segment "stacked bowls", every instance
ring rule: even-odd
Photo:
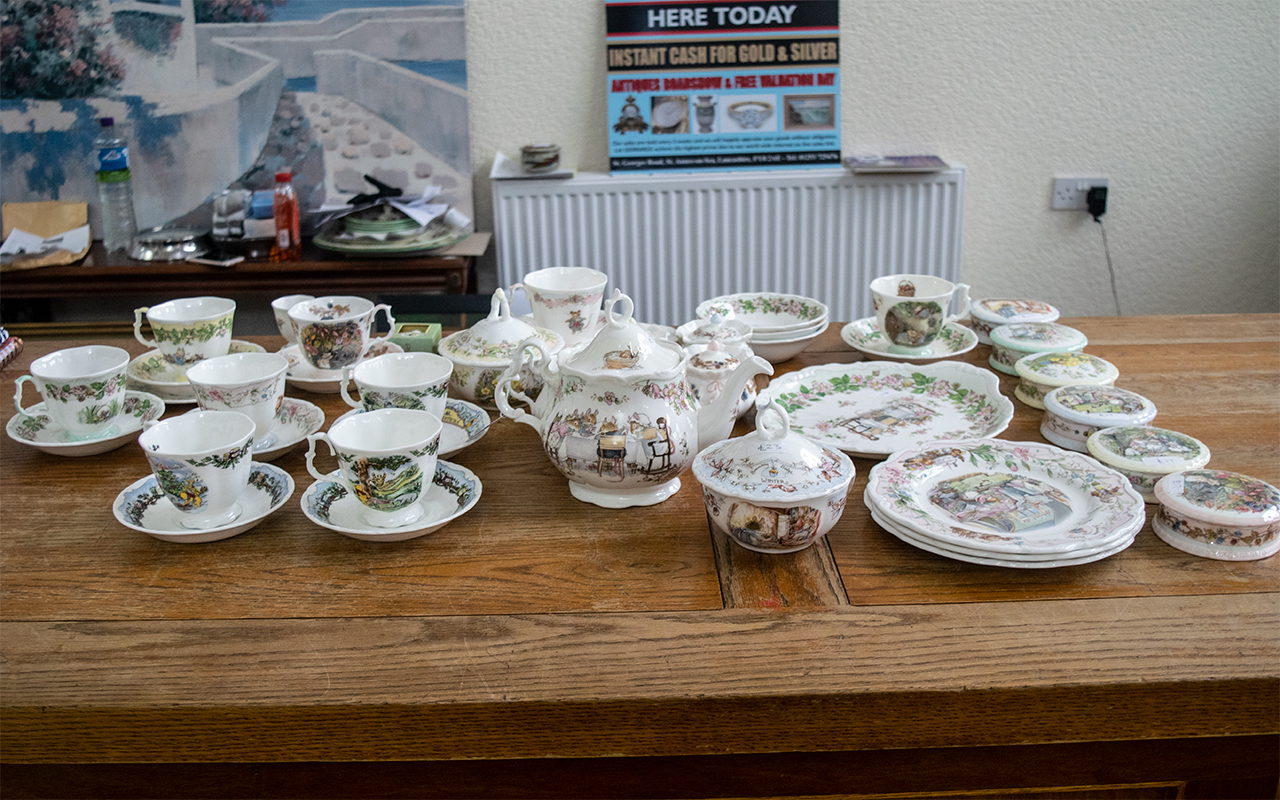
[[[827,327],[829,320],[829,311],[826,305],[814,299],[797,295],[766,292],[748,292],[721,296],[702,302],[696,309],[697,319],[705,320],[717,313],[722,319],[742,322],[751,328],[751,347],[754,352],[773,364],[784,362],[803,352]]]

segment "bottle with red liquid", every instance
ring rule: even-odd
[[[298,197],[292,183],[291,172],[287,171],[276,172],[273,204],[275,231],[275,242],[271,248],[270,261],[295,261],[301,259],[300,212]]]

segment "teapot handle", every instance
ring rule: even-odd
[[[779,403],[767,392],[761,392],[757,399],[756,410],[756,431],[762,440],[772,441],[784,438],[790,433],[790,422],[789,415],[783,406]],[[771,426],[766,422],[770,417],[769,412],[773,412],[774,416],[780,421],[776,428]]]
[[[518,380],[527,359],[527,354],[530,348],[537,350],[544,364],[550,365],[550,352],[542,341],[533,336],[521,342],[517,349],[515,358],[499,379],[496,385],[494,395],[495,402],[503,416],[525,423],[541,433],[542,421],[534,414],[513,406],[511,402],[511,398],[525,402],[531,409],[535,406],[533,400],[513,387],[513,383]]]

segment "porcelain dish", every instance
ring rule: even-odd
[[[1055,323],[1032,322],[1007,324],[993,329],[990,335],[993,350],[989,357],[991,367],[1008,375],[1017,375],[1015,364],[1021,358],[1027,355],[1046,352],[1074,352],[1082,350],[1087,346],[1087,337],[1081,332],[1073,328]]]
[[[973,330],[982,344],[992,345],[990,334],[992,329],[1000,325],[1031,322],[1048,323],[1055,322],[1059,317],[1059,311],[1051,305],[1037,300],[1021,299],[991,298],[974,301],[969,307]]]
[[[322,409],[306,401],[290,397],[285,397],[276,413],[272,430],[274,437],[272,444],[260,451],[254,451],[252,457],[255,462],[269,462],[279,458],[305,440],[307,436],[319,430],[324,425],[325,415]]]
[[[185,527],[182,521],[183,513],[172,504],[158,485],[154,474],[136,481],[118,495],[113,505],[113,514],[122,525],[162,540],[177,543],[202,543],[227,539],[251,529],[284,505],[294,493],[294,481],[288,473],[272,465],[254,463],[250,474],[248,489],[240,498],[241,514],[233,522],[214,528],[197,530]]]
[[[1097,430],[1090,434],[1086,442],[1087,452],[1100,462],[1124,474],[1148,504],[1158,503],[1154,492],[1155,484],[1166,474],[1205,467],[1210,459],[1210,450],[1197,439],[1175,431],[1138,424],[1117,426]]]
[[[1145,522],[1144,502],[1124,476],[1081,454],[1040,443],[983,439],[937,441],[923,448],[903,449],[871,469],[865,494],[867,503],[893,524],[955,547],[992,553],[1055,554],[1069,556],[1089,548],[1106,548],[1132,538]]]
[[[699,453],[693,464],[694,476],[702,486],[706,510],[713,524],[744,548],[765,553],[788,553],[804,549],[826,534],[839,519],[845,507],[848,488],[856,472],[849,456],[791,431],[787,412],[778,404],[762,397],[757,408],[755,432],[718,442]]]
[[[713,313],[719,314],[722,319],[736,319],[750,326],[753,331],[753,343],[760,334],[774,334],[786,332],[798,332],[826,323],[829,318],[829,311],[826,305],[814,299],[797,295],[766,292],[753,292],[725,295],[704,301],[696,307],[695,316],[699,319],[709,319]]]
[[[1058,387],[1080,385],[1111,386],[1119,376],[1119,371],[1112,363],[1093,355],[1081,352],[1049,352],[1028,355],[1020,358],[1013,366],[1020,379],[1014,395],[1024,403],[1034,408],[1045,409],[1044,396]]]
[[[171,364],[159,350],[151,350],[131,360],[128,367],[127,382],[129,388],[150,393],[171,404],[196,403],[194,388],[187,381],[184,367]],[[265,348],[257,344],[241,340],[231,339],[229,354],[266,352]]]
[[[754,337],[750,347],[753,353],[763,358],[771,364],[779,364],[789,360],[804,352],[825,329],[826,325],[824,322],[821,327],[814,331],[792,339],[757,341]]]
[[[871,317],[846,324],[841,331],[841,338],[846,344],[876,360],[915,362],[943,359],[967,353],[977,346],[979,339],[973,331],[957,323],[947,323],[934,341],[914,353],[890,352],[890,343],[878,326],[877,318]]]
[[[416,521],[399,528],[382,528],[369,525],[362,516],[365,508],[340,480],[337,472],[332,473],[329,480],[316,481],[305,492],[301,502],[303,513],[315,524],[355,539],[373,542],[396,542],[409,540],[434,532],[470,511],[477,504],[482,492],[482,485],[478,477],[468,469],[452,463],[437,460],[432,485],[419,501],[425,507],[425,514]]]
[[[790,415],[791,429],[851,455],[878,458],[906,448],[922,446],[934,440],[994,436],[1006,429],[1014,416],[1013,403],[1000,394],[998,379],[991,372],[958,361],[919,365],[877,361],[809,367],[774,379],[767,390]]]
[[[286,345],[278,352],[290,361],[286,377],[287,383],[305,391],[322,394],[336,394],[340,392],[343,375],[343,369],[321,370],[311,365],[303,356],[299,345]],[[361,358],[362,361],[386,354],[404,352],[403,348],[391,342],[376,341]]]
[[[1229,561],[1256,560],[1270,557],[1280,550],[1280,490],[1268,483],[1239,473],[1207,469],[1195,469],[1167,475],[1158,481],[1154,490],[1161,507],[1152,519],[1152,528],[1159,538],[1173,547],[1196,556]]]
[[[1079,452],[1089,452],[1087,440],[1091,434],[1103,428],[1126,425],[1143,426],[1150,424],[1157,415],[1157,407],[1148,399],[1131,391],[1108,385],[1079,385],[1058,387],[1049,392],[1044,399],[1045,412],[1041,421],[1040,432],[1048,441],[1061,447]]]
[[[15,441],[49,454],[73,457],[82,457],[96,455],[114,450],[135,439],[144,423],[158,419],[166,412],[166,406],[163,400],[151,393],[127,390],[121,412],[116,416],[113,429],[97,439],[68,441],[66,431],[44,413],[44,403],[37,403],[27,409],[29,416],[13,415],[6,425],[6,433]]]
[[[441,418],[442,426],[438,448],[438,456],[442,458],[454,454],[480,440],[490,427],[491,421],[488,412],[479,406],[462,400],[451,398],[446,401],[446,409]],[[354,409],[335,419],[335,423],[361,413],[365,413],[363,409]]]

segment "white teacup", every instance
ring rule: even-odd
[[[144,345],[159,350],[167,362],[179,366],[188,365],[204,359],[225,355],[229,352],[236,303],[231,299],[205,296],[172,300],[155,306],[135,308],[134,334],[137,340]],[[142,318],[145,313],[156,340],[147,340],[141,333]]]
[[[250,418],[238,412],[199,410],[147,425],[139,441],[159,485],[170,502],[183,513],[182,526],[193,529],[208,529],[230,524],[243,513],[238,499],[246,492],[252,466],[251,452],[255,425]]]
[[[341,481],[365,507],[363,518],[370,526],[380,528],[399,528],[416,522],[426,514],[421,499],[431,487],[434,476],[442,424],[440,417],[425,411],[388,408],[350,416],[333,424],[327,433],[309,434],[306,461],[308,472],[318,480],[332,480],[331,476],[321,473],[314,465],[318,442],[325,441],[338,461]]]
[[[288,313],[289,309],[301,302],[314,299],[312,295],[300,294],[294,294],[280,297],[273,300],[271,304],[275,321],[281,336],[285,339],[287,344],[297,344],[297,335],[289,318]]]
[[[15,380],[14,404],[18,413],[29,417],[34,416],[22,406],[23,384],[29,381],[35,385],[44,399],[45,413],[53,422],[63,428],[68,441],[92,440],[109,435],[116,430],[116,419],[123,407],[126,388],[126,372],[130,359],[128,352],[118,347],[92,345],[55,351],[37,359],[30,365],[30,373]]]
[[[201,409],[217,411],[235,411],[247,416],[255,423],[253,451],[260,452],[274,445],[277,437],[273,430],[275,418],[284,401],[286,374],[289,363],[285,357],[276,353],[252,353],[231,354],[202,361],[190,367],[185,373]]]
[[[507,293],[512,294],[517,289],[523,289],[529,301],[534,322],[537,326],[557,332],[564,340],[566,347],[571,347],[589,340],[599,327],[601,305],[608,279],[604,272],[582,267],[553,267],[526,274],[522,283],[515,283]]]
[[[287,312],[304,358],[314,367],[321,370],[339,370],[357,363],[376,341],[385,341],[396,328],[389,304],[377,304],[358,296],[325,296],[295,303]],[[383,311],[388,322],[389,331],[386,337],[371,338],[373,320],[379,310]]]
[[[889,352],[907,354],[918,352],[936,339],[946,325],[966,315],[969,310],[969,285],[953,282],[938,277],[920,274],[898,274],[875,278],[870,285],[878,326],[889,344]],[[946,313],[953,297],[957,298],[957,312],[950,314]]]
[[[443,418],[453,364],[449,359],[433,353],[417,352],[389,353],[365,360],[344,370],[341,393],[348,405],[370,411],[382,408],[402,408],[426,411]],[[353,381],[359,393],[358,398],[351,395],[349,386]]]

